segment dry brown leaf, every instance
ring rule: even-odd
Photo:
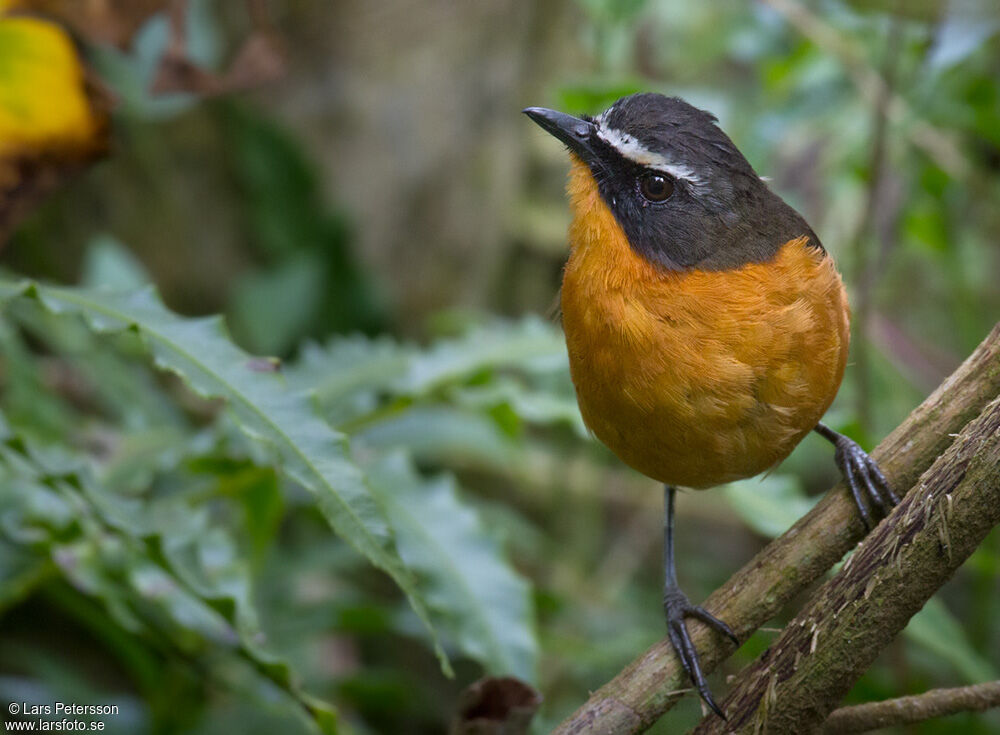
[[[221,74],[204,69],[189,59],[183,47],[171,46],[162,58],[150,91],[158,94],[184,92],[206,97],[246,90],[257,87],[280,78],[284,74],[286,66],[286,55],[279,38],[273,33],[266,31],[256,31],[248,37],[234,58],[228,70]]]
[[[153,15],[169,6],[172,0],[0,0],[0,12],[7,10],[17,10],[26,11],[49,17],[58,21],[89,41],[113,44],[121,48],[127,48],[136,32]]]
[[[529,731],[530,724],[542,701],[541,694],[533,687],[514,677],[486,677],[467,687],[460,695],[457,710],[449,731],[449,735],[524,735]]]

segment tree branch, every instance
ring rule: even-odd
[[[765,548],[707,600],[705,606],[730,625],[742,641],[773,616],[792,598],[815,581],[855,545],[865,532],[847,490],[841,482],[788,531]],[[953,442],[954,435],[981,412],[984,406],[1000,393],[1000,323],[973,354],[872,453],[895,488],[909,488]],[[553,731],[560,735],[600,733],[638,733],[649,727],[685,693],[688,682],[668,642],[660,641],[592,695],[586,703]],[[699,622],[691,619],[688,624],[703,666],[708,672],[732,653],[734,646]]]
[[[1000,520],[1000,397],[963,430],[952,446],[933,463],[887,520],[874,529],[835,577],[825,583],[767,651],[737,675],[732,691],[722,705],[729,721],[706,717],[694,732],[699,735],[813,732],[907,622],[948,579]]]
[[[981,712],[1000,706],[1000,680],[964,687],[931,690],[922,694],[837,709],[828,717],[819,731],[819,735],[852,735],[897,725],[911,724],[938,717],[965,712]]]

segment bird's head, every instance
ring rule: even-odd
[[[770,191],[729,137],[718,127],[716,117],[678,98],[645,92],[622,98],[598,117],[579,117],[539,107],[526,108],[525,114],[564,144],[587,167],[605,205],[610,209],[634,250],[654,264],[673,270],[695,268],[717,270],[768,260],[788,241],[806,235],[814,246],[821,247],[818,240],[801,216]]]

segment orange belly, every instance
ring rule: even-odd
[[[571,253],[562,287],[562,311],[572,376],[583,418],[593,433],[627,464],[655,480],[700,489],[757,474],[783,460],[821,418],[833,400],[843,376],[849,339],[849,313],[842,283],[830,257],[801,238],[787,243],[772,261],[731,270],[678,272],[659,269],[634,252],[583,164],[574,159],[569,188],[574,217],[570,232]]]

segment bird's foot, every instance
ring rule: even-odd
[[[871,531],[874,525],[870,511],[864,501],[863,495],[886,516],[900,501],[874,460],[854,441],[843,435],[837,435],[835,441],[835,460],[851,492],[867,530]]]
[[[709,688],[695,648],[687,629],[685,621],[686,617],[694,617],[730,639],[735,645],[739,646],[739,640],[728,625],[711,614],[702,607],[692,605],[686,595],[676,586],[671,586],[664,589],[663,605],[666,619],[669,638],[683,668],[704,701],[713,712],[725,720],[725,715],[715,701]]]

